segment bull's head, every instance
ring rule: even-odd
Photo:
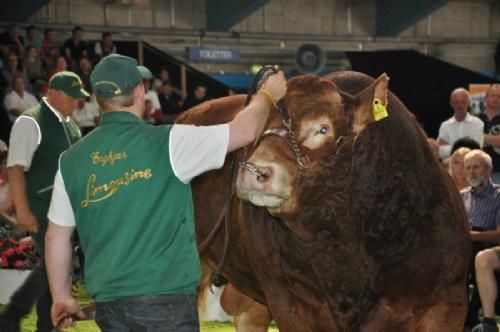
[[[287,94],[282,103],[282,112],[272,111],[264,132],[253,150],[249,151],[246,162],[238,174],[237,185],[237,193],[240,199],[249,201],[256,205],[265,207],[272,215],[288,219],[296,217],[300,213],[302,194],[301,186],[308,185],[302,179],[313,176],[322,160],[345,150],[347,145],[371,123],[378,117],[374,112],[375,105],[384,107],[387,103],[387,86],[388,78],[384,73],[369,86],[353,96],[342,91],[332,82],[315,76],[303,76],[289,80]],[[287,114],[291,121],[287,121]]]

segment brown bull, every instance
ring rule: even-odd
[[[225,240],[229,242],[222,273],[242,292],[268,306],[281,331],[461,331],[466,308],[465,277],[470,249],[466,220],[461,201],[450,179],[430,153],[423,133],[413,117],[388,89],[385,75],[376,80],[359,73],[336,73],[322,79],[306,76],[290,79],[282,113],[273,111],[266,127],[267,131],[251,151],[232,155],[238,160],[246,159],[246,168],[238,173],[237,190],[240,201],[233,195],[226,233],[220,229],[203,256],[215,267],[223,256]],[[228,161],[223,169],[203,175],[193,182],[198,238],[200,242],[206,238],[221,215],[227,195],[232,163]],[[230,120],[243,106],[243,96],[235,96],[209,102],[187,113],[180,122],[198,124],[222,123]],[[282,124],[287,113],[291,119],[291,129]],[[374,108],[381,110],[381,118],[375,122]],[[389,114],[384,118],[384,106]]]

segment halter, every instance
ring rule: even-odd
[[[234,152],[231,163],[230,179],[227,187],[225,205],[219,216],[219,217],[214,227],[206,238],[198,247],[199,254],[202,255],[213,240],[221,227],[224,223],[224,235],[223,254],[215,270],[212,275],[212,280],[221,275],[221,270],[226,258],[229,242],[230,232],[231,202],[234,195],[234,190],[235,186],[234,184],[237,172],[237,166],[238,152]],[[273,73],[277,72],[278,68],[271,66],[264,66],[255,77],[250,90],[249,91],[245,103],[245,107],[250,103],[251,99],[255,93],[261,86],[266,79]],[[243,157],[240,159],[245,159],[247,150],[246,145],[243,149]],[[255,167],[255,171],[259,170]]]
[[[337,152],[339,146],[344,140],[345,136],[339,136],[336,141],[318,149],[312,150],[299,144],[293,126],[292,120],[286,107],[282,99],[278,103],[273,105],[273,108],[279,112],[282,118],[283,127],[271,128],[264,131],[256,141],[254,146],[257,146],[265,137],[277,137],[283,140],[293,153],[299,172],[299,177],[304,170],[311,162],[322,159]],[[266,173],[259,169],[254,163],[247,161],[242,161],[239,164],[242,169],[254,174],[258,177],[267,177]],[[271,72],[269,70],[267,76],[263,76],[263,81]],[[247,98],[247,102],[251,96],[250,92]],[[276,72],[276,68],[272,67],[271,68]]]

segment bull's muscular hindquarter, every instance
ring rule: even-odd
[[[233,198],[229,248],[222,273],[240,290],[268,306],[281,331],[461,331],[466,308],[465,277],[470,245],[462,203],[449,178],[430,153],[424,136],[413,117],[396,97],[385,90],[383,80],[376,81],[358,72],[334,73],[323,81],[310,76],[295,78],[290,82],[285,104],[300,136],[305,131],[301,119],[307,114],[309,124],[316,115],[320,118],[331,117],[335,135],[343,135],[347,138],[336,153],[310,163],[297,181],[297,175],[291,174],[293,188],[280,208],[269,209],[274,218],[265,210]],[[227,162],[223,170],[204,175],[193,182],[198,237],[200,241],[204,239],[218,218],[224,204],[224,193],[229,176],[229,166]],[[212,119],[213,123],[226,122],[242,107],[242,97],[231,97],[213,101],[185,114],[183,121],[200,124]],[[286,168],[295,167],[293,153],[281,142],[265,139],[246,158],[272,153],[274,159]],[[374,97],[384,100],[387,95],[389,117],[377,122],[370,121],[371,103]],[[223,249],[224,232],[220,231],[204,256],[215,266],[220,259]],[[267,127],[281,126],[280,114],[272,113]],[[339,89],[325,80],[334,81]],[[215,194],[215,187],[222,193]],[[306,141],[302,136],[298,142]]]

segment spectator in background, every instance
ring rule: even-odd
[[[207,100],[207,90],[206,86],[202,85],[196,85],[194,89],[192,94],[188,95],[184,101],[182,108],[182,110],[186,110],[195,106]]]
[[[451,150],[451,154],[452,154],[457,150],[462,147],[465,147],[470,149],[471,150],[477,149],[481,149],[481,147],[478,142],[469,137],[465,137],[458,139],[452,146]]]
[[[500,186],[491,182],[492,162],[491,157],[486,153],[481,150],[472,150],[465,155],[464,162],[466,179],[470,186],[460,192],[469,222],[471,238],[473,242],[472,248],[471,263],[469,267],[468,284],[476,286],[475,276],[474,261],[476,254],[480,251],[493,246],[496,243],[500,243]],[[476,291],[470,297],[468,309],[465,325],[471,328],[479,323],[478,312],[480,305],[479,297]]]
[[[92,69],[92,65],[88,57],[82,57],[79,61],[79,67],[77,71],[76,72],[82,81],[83,85],[84,85],[84,89],[90,93],[92,93],[90,81],[90,76]]]
[[[155,124],[158,122],[157,121],[154,116],[154,112],[152,100],[146,99],[144,100],[145,104],[144,112],[143,117],[143,121],[146,123]]]
[[[484,250],[480,252],[476,255],[475,261],[476,277],[479,294],[483,311],[483,319],[481,323],[472,329],[472,332],[498,332],[495,309],[495,303],[497,299],[498,289],[495,273],[500,271],[500,246],[496,246],[496,247]]]
[[[58,43],[54,40],[53,33],[52,29],[48,28],[44,30],[44,39],[42,43],[41,52],[41,59],[45,62],[47,72],[49,72],[55,68],[57,59],[59,57],[60,53],[59,47]]]
[[[18,57],[24,55],[23,39],[20,35],[19,29],[16,23],[12,23],[11,22],[4,33],[0,34],[0,52],[3,58],[7,58],[10,53],[15,53]]]
[[[12,91],[5,96],[4,100],[4,104],[9,116],[9,120],[13,123],[21,113],[30,108],[36,105],[38,101],[35,96],[26,91],[25,90],[24,79],[20,76],[15,76],[12,81]]]
[[[439,150],[439,157],[443,160],[449,157],[451,153],[451,149],[456,140],[465,137],[469,137],[478,142],[482,147],[483,141],[483,131],[484,123],[478,118],[468,113],[468,109],[470,105],[470,99],[469,92],[465,89],[460,87],[453,90],[450,95],[450,104],[455,114],[450,118],[442,123],[440,127],[437,142]],[[430,146],[436,148],[434,144]]]
[[[450,158],[448,170],[459,192],[460,191],[468,187],[469,185],[466,179],[464,167],[464,160],[465,154],[472,150],[466,147],[462,147],[453,152]]]
[[[100,115],[99,108],[93,96],[82,99],[79,100],[77,109],[73,112],[72,117],[77,124],[83,136],[87,134],[96,127],[99,123],[100,119]]]
[[[49,79],[57,73],[64,71],[66,71],[68,67],[67,61],[65,57],[61,55],[62,56],[58,56],[55,68],[48,73],[48,79]]]
[[[159,95],[160,91],[161,93],[162,83],[166,81],[170,81],[170,76],[167,65],[166,67],[164,64],[161,68],[159,73],[157,77],[154,79],[153,84],[153,89],[155,89]]]
[[[36,95],[39,96],[40,91],[43,87],[47,85],[47,81],[42,60],[40,59],[38,49],[31,45],[27,47],[26,56],[23,62],[27,77],[33,88]]]
[[[14,211],[14,207],[10,196],[10,192],[7,174],[7,166],[6,168],[8,150],[7,145],[4,141],[0,140],[0,211],[7,214],[7,215],[11,215]]]
[[[139,66],[140,70],[141,70],[142,80],[144,87],[145,93],[144,100],[150,100],[152,104],[152,110],[150,116],[156,119],[161,119],[162,111],[157,92],[151,88],[151,81],[153,77],[151,71],[147,68],[143,66]]]
[[[98,62],[101,58],[106,56],[110,54],[117,53],[117,49],[115,44],[113,42],[112,36],[110,32],[103,32],[101,41],[96,42],[94,48],[94,52],[96,56],[96,61]]]
[[[484,122],[484,142],[485,144],[484,151],[488,153],[492,159],[493,163],[493,170],[492,177],[494,183],[500,183],[500,108],[500,84],[492,84],[488,89],[485,96],[485,110],[477,116]]]
[[[87,44],[83,39],[83,29],[79,26],[75,26],[72,31],[72,38],[65,41],[64,46],[65,54],[66,58],[70,63],[70,68],[76,69],[78,62],[80,58],[88,56],[88,48]]]
[[[34,25],[30,25],[26,27],[26,36],[24,40],[24,48],[27,49],[27,47],[31,46],[35,47],[38,51],[41,49],[42,44],[42,40],[39,34],[37,29]]]
[[[17,55],[13,53],[9,53],[7,60],[7,63],[3,65],[1,73],[6,82],[10,84],[15,76],[20,76],[23,78],[25,85],[25,90],[33,94],[33,89],[30,83],[24,70],[21,70],[19,66],[19,59]]]
[[[26,56],[23,62],[23,65],[25,69],[28,80],[33,84],[36,80],[45,78],[44,68],[43,67],[43,63],[39,56],[39,53],[36,47],[29,45],[26,49]]]
[[[173,123],[176,117],[182,110],[181,108],[182,104],[182,97],[175,92],[169,80],[162,82],[161,91],[158,96],[162,111],[162,123]]]

